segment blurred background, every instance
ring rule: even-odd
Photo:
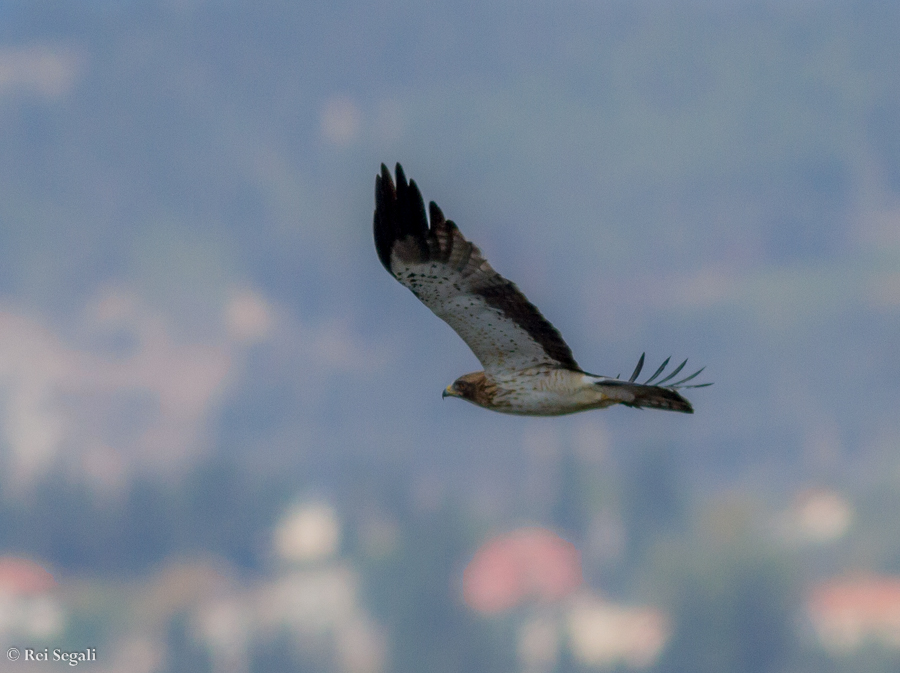
[[[82,667],[110,673],[339,673],[648,671],[654,673],[874,673],[900,670],[900,5],[892,0],[517,0],[422,2],[183,0],[0,0],[0,645],[50,653],[48,664],[0,659],[0,670],[60,670],[52,650],[96,656]],[[461,340],[383,270],[370,236],[375,174],[396,161],[563,333],[583,368],[601,375],[628,374],[644,350],[653,369],[666,355],[704,365],[713,387],[690,392],[694,417],[619,408],[554,419],[506,418],[440,395],[458,375],[481,368]]]

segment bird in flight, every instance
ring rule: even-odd
[[[590,374],[581,369],[560,334],[516,286],[493,269],[476,246],[465,239],[452,221],[448,220],[432,200],[426,212],[424,201],[415,181],[408,181],[399,162],[396,166],[396,185],[384,163],[376,180],[376,206],[374,214],[374,239],[378,257],[386,269],[464,340],[485,370],[463,375],[445,389],[443,396],[460,398],[490,410],[516,415],[555,416],[616,405],[694,413],[691,405],[677,390],[712,385],[691,383],[703,369],[674,382],[688,360],[660,379],[671,358],[667,358],[652,376],[642,383],[637,381],[645,360],[642,354],[629,380]]]

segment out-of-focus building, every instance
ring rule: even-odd
[[[579,554],[575,547],[549,530],[538,528],[524,528],[491,539],[478,550],[463,574],[463,597],[469,608],[486,615],[509,615],[519,622],[517,653],[524,673],[546,673],[555,669],[565,647],[578,664],[589,669],[611,669],[623,666],[634,669],[647,668],[657,661],[670,635],[667,616],[657,608],[629,606],[608,602],[582,588],[582,574]]]
[[[293,506],[281,520],[276,528],[274,546],[277,557],[284,563],[293,563],[324,560],[336,554],[340,541],[341,531],[338,516],[332,507],[324,503],[310,503]]]
[[[332,662],[340,673],[379,673],[384,667],[387,652],[386,640],[375,622],[368,616],[359,598],[359,576],[352,566],[337,555],[341,533],[341,524],[337,512],[327,503],[300,503],[290,508],[276,527],[273,537],[273,550],[280,567],[274,575],[251,586],[215,595],[197,605],[193,613],[193,632],[209,651],[214,673],[245,673],[249,668],[250,649],[255,645],[265,647],[282,639],[289,641],[297,658],[305,662]]]
[[[168,563],[142,582],[134,586],[125,602],[112,609],[118,612],[114,623],[110,625],[112,639],[103,646],[103,656],[97,660],[102,673],[156,673],[167,670],[172,659],[181,653],[172,652],[166,636],[176,619],[196,613],[206,605],[239,592],[240,588],[226,564],[208,560],[181,561]],[[94,595],[93,602],[106,604],[105,587],[96,585],[83,591]],[[216,666],[216,657],[211,651],[214,673],[244,673],[246,668],[223,668]],[[199,638],[195,627],[191,636]]]
[[[565,599],[582,585],[581,555],[574,546],[551,531],[541,528],[527,527],[494,537],[478,549],[463,573],[463,599],[470,608],[484,615],[500,615],[520,608],[525,610],[525,615],[519,614],[517,655],[526,673],[544,673],[554,669],[559,658],[562,631],[560,613]]]
[[[613,668],[623,665],[629,668],[642,669],[650,667],[658,660],[670,635],[669,619],[661,609],[612,603],[591,595],[583,595],[574,600],[566,610],[566,621],[571,649],[575,659],[585,666],[600,668]]]
[[[7,642],[50,643],[66,636],[66,621],[76,622],[85,610],[92,615],[102,612],[109,621],[109,640],[95,645],[104,652],[94,666],[102,673],[159,673],[169,669],[174,658],[187,655],[207,658],[211,673],[247,673],[259,663],[254,658],[259,652],[274,652],[303,667],[336,673],[379,673],[385,669],[388,654],[387,637],[361,604],[359,575],[348,560],[338,554],[341,532],[340,516],[327,502],[299,504],[288,509],[273,532],[272,547],[275,560],[271,573],[257,578],[243,577],[219,559],[172,560],[144,579],[133,583],[112,602],[106,585],[85,580],[59,589],[52,575],[31,560],[0,556],[0,639]]]
[[[502,612],[531,599],[541,602],[555,602],[569,595],[583,583],[579,553],[573,545],[549,530],[538,528],[523,528],[490,540],[478,550],[463,573],[463,597],[467,605],[478,612],[493,614]]]
[[[630,605],[611,602],[585,590],[554,607],[546,606],[530,611],[521,621],[518,637],[518,653],[523,673],[546,673],[556,669],[562,649],[567,649],[572,660],[585,670],[641,670],[653,666],[659,659],[671,635],[669,619],[663,611],[655,607]]]
[[[64,630],[66,621],[64,609],[55,592],[57,584],[52,575],[37,563],[29,560],[10,556],[0,557],[0,640],[6,641],[21,637],[45,640],[58,635]]]
[[[780,515],[777,524],[778,532],[783,539],[794,544],[826,544],[842,538],[849,530],[853,522],[854,514],[852,506],[844,496],[832,490],[816,488],[804,490],[797,494],[791,506]]]
[[[517,654],[522,667],[523,673],[546,673],[555,669],[560,655],[560,650],[563,645],[562,626],[558,610],[548,609],[546,606],[525,617],[519,625],[518,632]]]
[[[814,586],[807,597],[806,611],[816,638],[822,647],[833,653],[844,653],[851,652],[868,644],[876,644],[891,650],[900,650],[900,577],[871,575],[833,579]]]
[[[0,410],[5,420],[0,433],[5,468],[0,483],[19,494],[53,468],[63,468],[101,491],[121,493],[134,475],[142,472],[173,473],[202,455],[209,445],[209,424],[247,349],[270,336],[277,322],[274,311],[262,295],[248,288],[237,289],[220,309],[223,327],[203,341],[185,340],[173,319],[152,308],[145,300],[123,288],[110,288],[100,292],[85,308],[75,330],[54,330],[39,317],[6,305],[0,306]],[[10,84],[10,59],[53,65],[51,55],[23,52],[17,56],[0,48],[0,92]]]

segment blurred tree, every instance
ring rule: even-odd
[[[667,545],[659,561],[667,566],[666,592],[670,595],[668,607],[675,631],[664,652],[658,669],[660,673],[766,673],[785,670],[797,653],[797,637],[794,617],[799,603],[792,561],[740,522],[738,529],[730,528],[734,521],[727,510],[719,519],[730,519],[727,530],[706,531]]]
[[[394,514],[400,522],[400,544],[389,557],[364,563],[364,585],[368,603],[379,621],[388,629],[390,641],[389,668],[393,673],[460,673],[470,671],[506,673],[515,665],[513,638],[505,629],[505,622],[478,617],[463,605],[461,597],[461,571],[473,547],[473,535],[457,507],[443,504],[434,509],[419,512],[412,508]]]
[[[202,645],[190,636],[189,619],[186,614],[181,613],[174,616],[169,622],[166,643],[165,673],[213,673],[212,664],[210,657]]]
[[[311,662],[298,655],[298,646],[287,633],[281,633],[272,640],[257,641],[251,649],[250,656],[250,673],[325,673],[336,670],[334,666],[324,662]]]
[[[900,100],[894,98],[883,100],[876,104],[870,113],[868,121],[868,132],[871,148],[882,172],[886,184],[896,193],[900,194],[900,135],[897,131],[900,126]]]
[[[33,555],[69,572],[94,574],[107,573],[118,575],[142,572],[170,556],[197,553],[219,555],[240,568],[257,568],[266,560],[267,536],[285,507],[308,475],[298,475],[287,471],[265,477],[243,467],[238,462],[214,457],[204,461],[171,483],[148,477],[137,478],[120,500],[101,497],[84,484],[58,474],[49,475],[22,498],[0,497],[0,544],[3,548]]]
[[[551,513],[551,520],[554,527],[568,537],[570,541],[579,546],[584,542],[591,515],[590,493],[586,481],[591,475],[579,462],[575,452],[571,449],[563,451],[561,457],[559,485]]]
[[[673,536],[683,529],[687,513],[688,495],[683,473],[677,457],[677,447],[667,443],[649,443],[635,446],[623,457],[622,462],[619,500],[628,543],[628,556],[633,560],[641,557],[648,546],[660,536]]]
[[[176,544],[179,549],[190,549],[215,552],[240,567],[249,568],[259,567],[268,549],[268,535],[290,501],[306,482],[305,476],[284,472],[264,476],[247,469],[238,461],[212,457],[191,471],[178,490],[179,517],[173,527],[178,535]]]

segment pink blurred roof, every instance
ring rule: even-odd
[[[523,528],[493,538],[479,548],[463,573],[463,598],[468,606],[480,612],[492,614],[507,610],[530,598],[550,602],[559,600],[571,594],[583,582],[579,551],[573,545],[547,529],[537,528]]]
[[[851,613],[875,621],[885,620],[892,621],[900,612],[900,577],[886,577],[871,575],[830,580],[818,585],[812,590],[809,600],[809,608],[814,615],[826,616]]]
[[[10,556],[2,556],[0,560],[0,593],[15,594],[36,594],[48,591],[56,587],[57,583],[51,574],[37,563],[26,559]]]

